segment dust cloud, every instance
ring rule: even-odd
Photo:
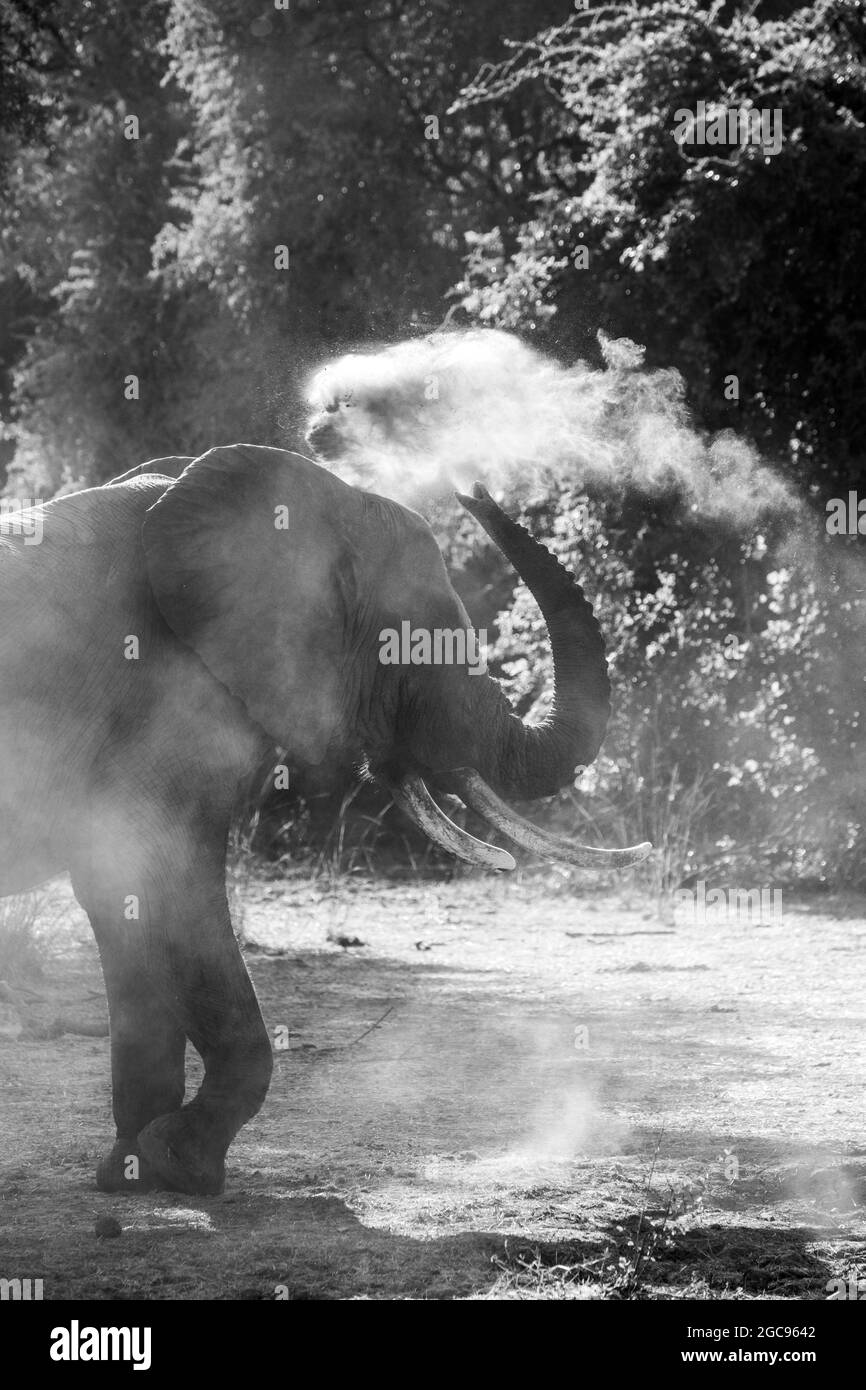
[[[500,329],[443,331],[367,353],[349,353],[320,369],[309,383],[308,400],[312,413],[307,439],[311,447],[346,480],[415,506],[455,489],[464,491],[478,478],[489,487],[514,494],[550,475],[606,491],[657,494],[674,490],[686,506],[702,516],[748,524],[766,513],[795,515],[799,505],[794,494],[747,443],[728,430],[710,437],[693,426],[685,401],[683,379],[674,369],[650,370],[644,366],[644,348],[629,340],[598,335],[604,366],[596,370],[583,361],[567,368]]]

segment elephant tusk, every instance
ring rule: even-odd
[[[476,839],[451,821],[436,803],[419,775],[406,776],[399,785],[391,785],[390,789],[397,805],[437,844],[466,862],[491,868],[510,871],[516,867],[514,858],[509,852]]]
[[[466,804],[482,815],[498,830],[505,834],[516,844],[544,858],[556,860],[580,867],[603,868],[624,868],[642,862],[652,850],[652,843],[646,842],[627,848],[609,850],[571,843],[541,829],[512,810],[502,799],[498,797],[473,768],[461,768],[449,775],[449,780],[455,785]]]

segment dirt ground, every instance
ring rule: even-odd
[[[831,1276],[866,1276],[866,1040],[862,979],[866,950],[866,903],[785,901],[781,922],[663,920],[643,901],[589,888],[567,893],[520,875],[508,881],[469,877],[448,883],[310,885],[253,879],[240,906],[248,960],[275,1043],[276,1072],[266,1106],[233,1145],[225,1194],[215,1199],[102,1196],[92,1186],[95,1161],[111,1135],[108,1037],[58,1031],[55,1019],[99,1033],[106,1011],[96,953],[84,918],[60,884],[45,899],[44,974],[28,989],[6,988],[0,1028],[0,1277],[43,1278],[45,1299],[145,1299],[825,1298]],[[96,1220],[109,1215],[123,1228],[114,1238],[97,1235]]]

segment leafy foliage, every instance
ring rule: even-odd
[[[591,354],[596,324],[615,334],[646,338],[650,364],[676,365],[684,375],[698,416],[708,427],[745,427],[805,485],[828,490],[851,485],[861,474],[866,433],[866,291],[862,268],[862,209],[866,201],[866,18],[858,0],[824,0],[783,19],[763,21],[749,9],[729,21],[689,0],[685,4],[625,5],[581,13],[523,45],[455,105],[470,115],[482,108],[500,121],[525,90],[545,93],[546,129],[510,177],[524,187],[525,216],[473,236],[460,295],[465,308],[484,321],[544,333],[564,351]],[[699,101],[733,109],[744,104],[781,113],[783,142],[774,156],[757,146],[696,148],[688,156],[673,138],[677,111],[696,111]],[[739,403],[725,399],[724,382],[733,373],[739,380]],[[575,268],[581,246],[588,251],[588,269]]]
[[[591,820],[603,841],[649,838],[658,846],[666,890],[710,870],[757,881],[864,882],[863,851],[866,846],[866,764],[862,711],[866,609],[854,541],[837,551],[818,533],[807,532],[771,550],[762,535],[720,537],[709,555],[688,554],[688,531],[658,550],[650,570],[639,531],[624,527],[612,508],[567,488],[530,504],[525,515],[534,529],[552,531],[552,548],[594,596],[597,616],[607,639],[615,698],[611,723],[600,759],[561,795],[550,813],[565,826],[580,816]],[[553,676],[544,628],[527,590],[521,589],[502,616],[496,656],[505,685],[521,712],[542,716]]]

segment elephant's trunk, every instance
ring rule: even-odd
[[[550,714],[540,725],[526,726],[512,711],[498,683],[489,679],[483,688],[488,698],[482,707],[478,767],[450,768],[446,782],[462,799],[511,840],[536,855],[582,867],[621,868],[640,863],[653,848],[646,842],[617,851],[585,846],[551,834],[516,814],[500,797],[531,799],[555,793],[573,777],[575,767],[594,761],[604,736],[609,712],[609,686],[603,640],[591,607],[574,578],[521,526],[506,516],[480,484],[475,485],[472,497],[459,496],[462,503],[474,515],[518,571],[538,603],[547,625],[554,659],[554,703]],[[497,868],[513,868],[512,857],[473,837],[452,823],[433,800],[420,777],[409,774],[395,790],[395,797],[435,841],[469,862]]]
[[[589,765],[596,757],[605,733],[610,708],[608,679],[603,638],[590,605],[573,576],[528,531],[505,514],[479,483],[475,485],[472,497],[460,496],[460,501],[481,524],[521,576],[537,602],[548,628],[554,663],[554,698],[551,712],[540,725],[526,725],[508,708],[504,695],[493,682],[493,698],[500,704],[490,728],[498,730],[498,741],[484,775],[507,798],[531,799],[553,794],[572,779],[576,767]]]

